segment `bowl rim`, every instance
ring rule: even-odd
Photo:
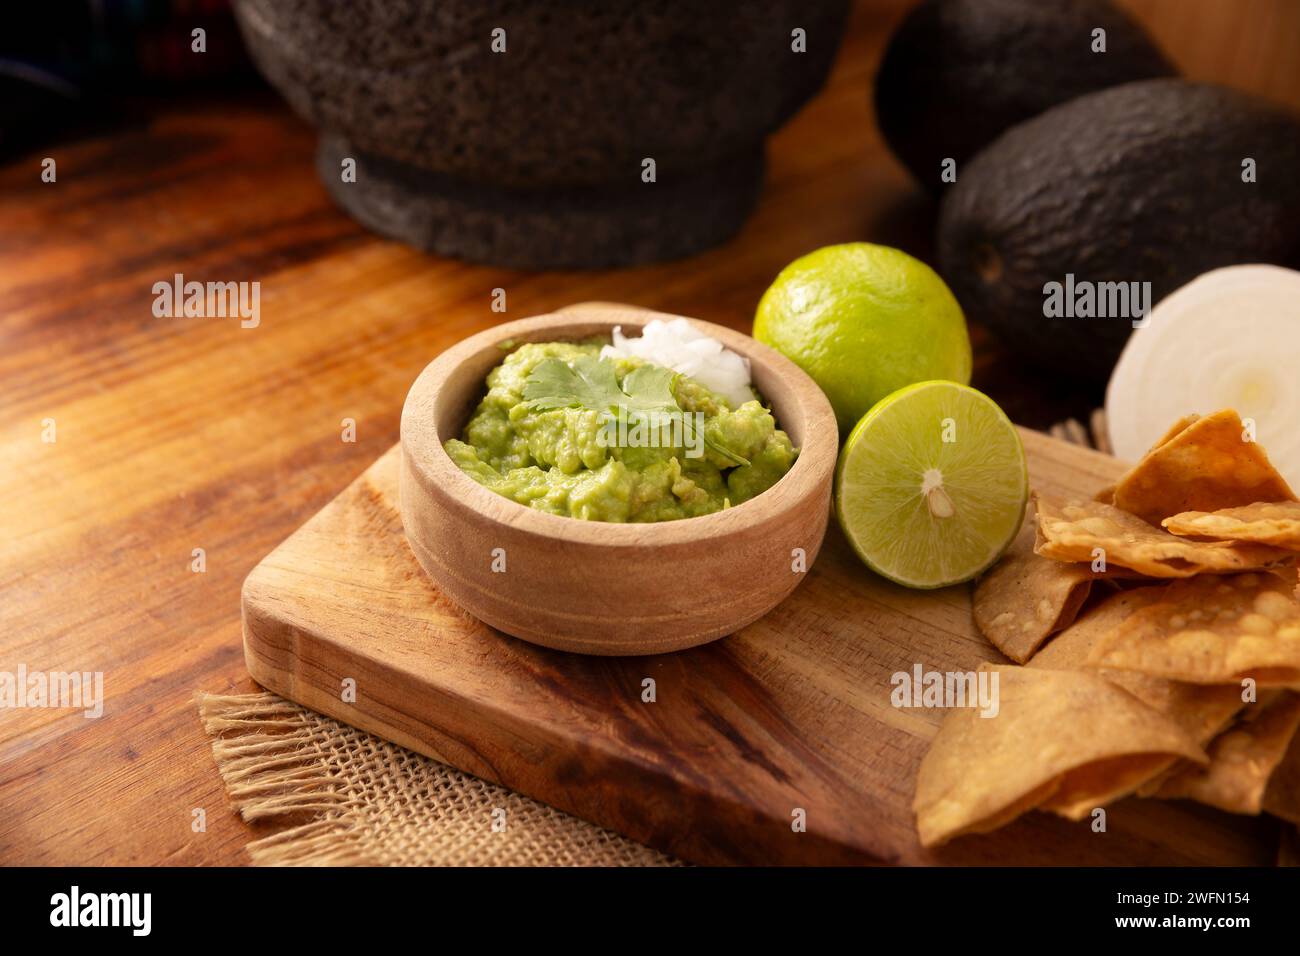
[[[439,493],[494,522],[550,540],[608,547],[696,544],[760,525],[824,488],[828,498],[838,451],[838,425],[828,400],[813,380],[791,360],[742,332],[702,320],[629,306],[585,303],[580,306],[504,323],[471,335],[438,354],[418,375],[403,404],[400,432],[403,462],[415,472],[426,492]],[[697,517],[643,523],[584,520],[537,510],[492,491],[472,479],[452,461],[442,444],[451,436],[440,436],[432,413],[416,426],[417,408],[434,412],[439,391],[456,369],[488,348],[498,348],[508,340],[524,337],[520,344],[596,335],[615,326],[639,330],[653,319],[684,318],[784,383],[790,403],[798,409],[803,423],[802,443],[794,465],[776,484],[755,497],[718,512]],[[769,388],[763,397],[772,402]]]

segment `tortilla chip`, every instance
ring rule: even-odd
[[[1093,672],[1118,685],[1178,725],[1199,745],[1204,746],[1218,734],[1245,705],[1239,685],[1204,685],[1171,680],[1131,671],[1098,669]],[[1118,592],[1108,597],[1047,644],[1029,663],[1027,667],[1066,670],[1089,669],[1088,660],[1094,648],[1105,640],[1138,610],[1158,603],[1164,597],[1165,587],[1155,586]]]
[[[1260,698],[1259,702],[1248,707],[1240,720],[1212,742],[1208,750],[1210,762],[1207,766],[1183,765],[1161,785],[1155,796],[1163,798],[1189,798],[1229,812],[1257,815],[1262,810],[1265,791],[1274,772],[1282,761],[1300,725],[1300,695],[1289,691],[1280,691]]]
[[[1237,684],[1246,677],[1253,677],[1261,687],[1300,684],[1300,605],[1287,575],[1257,574],[1200,577],[1165,585],[1160,601],[1137,611],[1093,647],[1087,660],[1091,666],[1127,670],[1199,684]]]
[[[974,620],[981,633],[1005,655],[1018,663],[1024,663],[1050,635],[1070,625],[1090,594],[1093,576],[1088,564],[1064,563],[1040,556],[1034,552],[1035,532],[1033,522],[1026,522],[1011,548],[993,569],[981,577],[974,591],[972,605]]]
[[[1194,541],[1171,534],[1112,506],[1097,501],[1079,500],[1060,502],[1035,496],[1039,537],[1036,550],[1040,555],[1062,561],[1092,562],[1095,549],[1101,549],[1107,564],[1122,567],[1154,578],[1184,578],[1200,573],[1222,574],[1269,568],[1293,560],[1292,552],[1265,545]]]
[[[1262,801],[1262,807],[1266,812],[1300,826],[1300,733],[1291,739],[1289,748],[1268,782]]]
[[[1163,583],[1169,579],[1156,578],[1150,575],[1114,564],[1108,564],[1106,571],[1093,573],[1094,581],[1101,581],[1106,582],[1117,588],[1140,586],[1148,586]]]
[[[1109,485],[1100,490],[1093,496],[1093,500],[1104,504],[1113,505],[1114,499],[1115,485]]]
[[[1258,502],[1253,504],[1211,512],[1192,511],[1180,513],[1163,520],[1162,525],[1173,534],[1208,539],[1255,542],[1300,552],[1300,502]]]
[[[1134,791],[1137,796],[1145,798],[1152,798],[1158,796],[1159,791],[1167,780],[1179,773],[1185,768],[1195,766],[1186,761],[1175,759],[1138,786]],[[1226,730],[1227,724],[1219,730]],[[1227,723],[1231,724],[1231,718]]]
[[[1164,594],[1164,586],[1152,586],[1115,592],[1105,598],[1037,652],[1027,666],[1037,668],[1059,670],[1092,670],[1087,661],[1092,648],[1103,639],[1107,637],[1138,610],[1158,602]]]
[[[1038,808],[1075,821],[1083,820],[1095,810],[1135,793],[1141,785],[1168,772],[1182,761],[1180,757],[1164,754],[1140,754],[1121,757],[1093,764],[1067,775],[1055,793]]]
[[[1265,569],[1262,573],[1274,576],[1285,582],[1293,592],[1297,592],[1296,596],[1300,599],[1300,569],[1294,564],[1286,564]]]
[[[1243,441],[1244,426],[1235,410],[1227,409],[1196,420],[1177,430],[1173,430],[1116,484],[1113,505],[1154,525],[1171,516],[1186,511],[1214,511],[1261,502],[1295,501],[1295,495],[1257,442]]]
[[[1123,690],[1100,677],[1083,671],[1032,670],[1013,666],[983,665],[981,671],[997,671],[999,712],[993,717],[981,717],[978,708],[962,708],[949,711],[919,769],[914,804],[921,844],[934,847],[964,833],[988,832],[1063,792],[1072,806],[1074,794],[1081,788],[1096,793],[1104,779],[1126,782],[1137,772],[1148,774],[1147,764],[1162,764],[1177,757],[1204,761],[1204,754],[1177,726]]]
[[[1199,420],[1201,416],[1196,413],[1191,413],[1182,417],[1173,424],[1160,439],[1155,442],[1148,451],[1148,453],[1166,444],[1175,437],[1183,432],[1189,426]]]

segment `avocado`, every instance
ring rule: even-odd
[[[1163,78],[1130,84],[1083,96],[1012,128],[974,158],[941,203],[937,245],[940,269],[969,319],[984,323],[1031,361],[1060,374],[1099,379],[1110,371],[1133,327],[1136,304],[1151,304],[1209,269],[1240,263],[1300,264],[1300,115],[1254,96],[1215,85]]]
[[[968,159],[1007,129],[1075,96],[1137,80],[1176,75],[1176,71],[1138,24],[1108,0],[929,0],[913,10],[892,37],[875,80],[875,104],[879,127],[891,149],[919,181],[932,192],[942,191],[941,164],[946,157],[956,159],[958,180]],[[1106,30],[1106,52],[1093,52],[1093,30]]]

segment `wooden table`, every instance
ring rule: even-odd
[[[314,133],[268,94],[170,104],[154,112],[147,123],[46,149],[0,169],[0,671],[102,670],[107,701],[102,719],[60,709],[0,710],[0,862],[45,864],[230,864],[244,862],[243,845],[267,829],[243,824],[228,806],[191,698],[196,690],[231,694],[255,689],[242,663],[239,586],[256,562],[397,440],[401,403],[416,373],[443,348],[484,326],[589,299],[625,301],[747,329],[761,292],[787,261],[824,244],[866,239],[897,245],[928,259],[934,210],[884,149],[869,112],[868,85],[891,18],[858,10],[828,88],[772,140],[770,172],[760,206],[736,240],[689,261],[611,272],[524,274],[432,258],[367,234],[330,204],[311,167]],[[975,384],[991,393],[1019,423],[1037,427],[1090,410],[1098,397],[1021,369],[977,328]],[[179,272],[192,279],[261,282],[261,325],[243,330],[235,319],[154,317],[152,285]],[[57,183],[39,180],[44,155],[57,158]],[[506,289],[508,313],[490,311],[494,288]],[[206,572],[190,570],[195,548],[206,550]],[[343,419],[356,421],[356,442],[342,441]],[[206,832],[191,829],[197,809],[206,811]],[[57,441],[41,440],[49,418]]]

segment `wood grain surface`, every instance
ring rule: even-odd
[[[1225,83],[1300,109],[1300,3],[1290,0],[1121,0],[1190,79]]]
[[[917,844],[911,807],[916,769],[944,712],[891,706],[892,674],[913,669],[973,671],[982,660],[1005,661],[973,628],[969,585],[928,592],[908,591],[866,571],[834,526],[806,580],[777,609],[716,644],[644,658],[595,658],[539,648],[492,630],[462,611],[423,575],[403,536],[396,492],[400,450],[393,449],[254,569],[244,587],[245,652],[249,670],[262,685],[317,710],[695,862],[753,864],[858,863],[1163,864],[1267,864],[1276,851],[1276,824],[1174,802],[1131,799],[1110,807],[1106,833],[1045,814],[1032,814],[1000,831],[927,852]],[[1088,496],[1120,475],[1123,465],[1100,454],[1025,431],[1032,484],[1052,496]],[[342,701],[345,678],[355,680],[356,702]],[[806,813],[807,832],[793,832],[793,813]],[[647,678],[654,680],[655,702],[642,698]]]
[[[98,721],[60,709],[0,710],[0,862],[48,864],[233,864],[247,861],[242,846],[269,828],[243,824],[228,806],[191,701],[194,691],[250,692],[240,641],[239,596],[242,580],[262,558],[396,442],[402,399],[418,371],[443,348],[489,325],[584,299],[626,300],[747,330],[759,295],[788,260],[827,243],[871,238],[929,257],[934,209],[883,148],[868,109],[868,85],[899,4],[859,6],[828,87],[771,140],[769,173],[757,212],[732,243],[687,261],[611,272],[524,274],[432,258],[369,235],[331,205],[312,168],[314,134],[269,93],[141,102],[128,123],[19,157],[0,171],[0,668],[102,670],[107,703]],[[977,327],[975,380],[1021,424],[1043,427],[1068,416],[1084,418],[1099,397],[1015,364]],[[179,272],[192,279],[261,282],[261,324],[249,330],[230,320],[154,318],[152,285]],[[58,182],[41,182],[41,159],[57,159]],[[206,573],[190,571],[194,548],[206,549]],[[490,311],[495,288],[507,292],[508,312]],[[57,442],[41,441],[44,419],[55,419]],[[356,421],[356,442],[341,441],[344,418]],[[195,811],[205,812],[205,830],[194,829]]]

